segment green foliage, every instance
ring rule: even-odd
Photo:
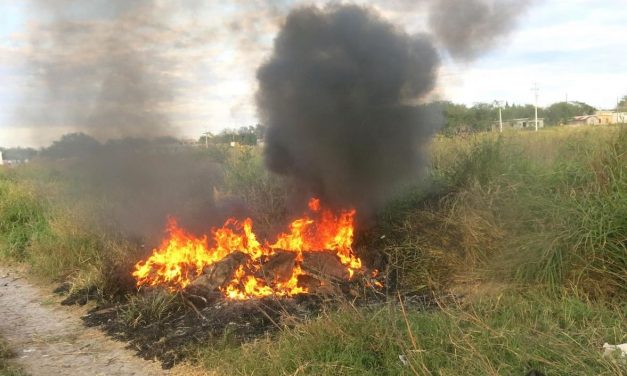
[[[15,357],[15,355],[8,346],[8,344],[0,337],[0,376],[25,376],[26,374],[18,368],[12,364],[11,364],[10,360]]]
[[[469,108],[462,104],[456,104],[449,102],[444,102],[442,105],[446,122],[443,128],[444,133],[454,133],[458,131],[485,131],[490,129],[496,119],[498,121],[498,110],[496,106],[484,103],[478,103]]]
[[[41,156],[52,158],[65,158],[88,155],[98,151],[102,145],[96,140],[82,133],[71,133],[63,135],[59,140],[54,141],[52,145],[41,151]]]
[[[491,129],[499,119],[497,104],[481,103],[474,104],[471,108],[461,104],[456,104],[449,102],[441,103],[446,121],[443,128],[443,134],[453,134],[462,131],[466,132],[471,131],[486,131]],[[545,125],[558,125],[567,121],[572,117],[581,115],[592,114],[596,109],[588,104],[581,102],[559,102],[551,105],[545,108],[538,108],[538,116],[545,119]],[[501,110],[501,114],[503,121],[524,118],[533,118],[535,115],[535,107],[529,104],[525,105],[507,104]]]
[[[67,200],[59,194],[58,181],[52,176],[39,169],[26,166],[19,169],[7,170],[0,170],[0,258],[10,261],[24,262],[30,265],[32,274],[45,280],[66,281],[70,282],[72,292],[83,290],[96,291],[102,298],[119,287],[110,279],[118,277],[108,272],[114,263],[123,264],[132,253],[126,245],[126,241],[104,231],[96,225],[89,206],[80,200]]]
[[[582,102],[559,102],[551,105],[545,109],[545,123],[548,125],[557,125],[567,123],[572,118],[576,116],[593,114],[595,112],[595,108]]]
[[[264,138],[266,127],[258,123],[255,127],[251,126],[246,127],[242,127],[236,130],[232,129],[223,130],[219,135],[204,135],[199,138],[199,142],[204,144],[207,141],[213,144],[228,144],[232,142],[239,143],[237,144],[252,146],[257,144],[258,140],[262,140]]]
[[[615,139],[597,148],[582,151],[582,143],[577,143],[564,149],[553,170],[536,174],[539,178],[532,190],[524,191],[518,188],[517,193],[522,195],[515,205],[516,216],[522,224],[511,228],[519,236],[511,242],[515,245],[506,254],[518,263],[516,270],[519,277],[547,283],[554,288],[559,288],[565,283],[574,285],[595,295],[627,297],[627,129],[623,128]],[[513,223],[511,217],[508,222]]]
[[[119,316],[126,325],[133,328],[140,326],[153,325],[161,322],[182,309],[184,304],[181,298],[178,294],[172,294],[160,289],[156,289],[140,295],[129,295],[127,303],[119,310]]]
[[[203,347],[196,355],[205,367],[221,374],[238,375],[289,375],[293,374],[316,375],[460,375],[522,375],[533,369],[552,375],[616,375],[627,370],[618,360],[605,360],[600,356],[603,342],[620,343],[627,339],[625,334],[624,309],[606,308],[575,297],[561,296],[548,297],[541,294],[510,291],[497,297],[484,298],[466,305],[443,305],[440,310],[431,312],[417,311],[407,307],[403,310],[394,305],[372,309],[347,308],[280,332],[276,338],[269,338],[238,346],[229,345],[228,341],[221,344]]]
[[[0,171],[0,256],[21,261],[25,260],[27,255],[27,248],[40,236],[47,231],[47,221],[46,214],[47,206],[45,200],[37,194],[33,185],[26,182],[17,181],[15,175],[8,171]]]
[[[13,148],[6,148],[0,147],[0,151],[4,160],[18,160],[22,161],[31,159],[37,155],[37,150],[30,148],[23,148],[19,147]]]
[[[627,298],[627,194],[626,131],[613,128],[604,128],[599,131],[556,129],[535,134],[478,135],[470,138],[438,138],[434,146],[432,175],[434,183],[433,187],[417,189],[393,202],[380,215],[378,228],[368,240],[384,251],[390,263],[390,272],[399,288],[411,290],[427,288],[433,290],[447,288],[454,280],[491,278],[518,283],[536,283],[556,289],[571,288],[586,292],[594,297]]]

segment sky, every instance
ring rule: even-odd
[[[74,0],[0,0],[0,146],[45,146],[65,133],[81,129],[76,123],[94,119],[91,107],[96,94],[103,92],[102,84],[95,78],[103,76],[93,66],[106,66],[109,54],[118,53],[119,46],[103,48],[112,39],[123,38],[125,47],[141,54],[140,62],[125,62],[124,71],[142,64],[142,85],[150,93],[137,99],[129,95],[128,107],[141,107],[143,112],[138,121],[149,122],[153,119],[167,119],[168,126],[159,129],[180,138],[197,138],[205,131],[217,133],[224,129],[258,124],[255,104],[256,70],[271,55],[274,38],[290,8],[311,4],[324,6],[328,1],[275,0],[215,1],[188,0],[178,2],[151,0],[155,6],[120,22],[118,17],[125,9],[97,8],[104,0],[82,0],[95,6],[89,9],[83,5],[51,9],[47,4],[63,4]],[[618,99],[627,93],[627,0],[536,0],[512,23],[514,27],[488,51],[475,59],[459,61],[441,51],[444,63],[439,73],[438,86],[430,98],[468,104],[500,100],[519,104],[534,103],[533,84],[539,87],[538,105],[543,106],[564,100],[585,102],[598,108],[614,108]],[[371,7],[388,20],[409,33],[430,32],[423,0],[358,0],[357,3]],[[77,21],[78,28],[49,26],[66,18]],[[157,131],[140,127],[133,136],[160,135]],[[105,119],[121,106],[118,98],[117,105],[97,115]],[[127,95],[115,86],[103,91],[108,95]],[[97,138],[117,136],[95,132]],[[112,36],[112,26],[119,32]]]

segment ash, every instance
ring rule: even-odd
[[[373,289],[364,289],[357,294],[355,289],[345,288],[341,295],[304,294],[288,298],[277,298],[271,297],[238,301],[223,299],[217,299],[202,306],[180,293],[173,295],[159,289],[155,289],[141,292],[148,300],[160,294],[170,296],[172,309],[161,317],[145,320],[139,315],[135,322],[129,321],[128,316],[133,301],[97,307],[82,318],[87,326],[98,327],[113,338],[130,343],[129,347],[145,359],[157,359],[161,361],[163,368],[167,369],[184,360],[186,349],[191,345],[202,342],[230,343],[236,345],[267,336],[271,336],[282,330],[290,328],[305,321],[314,319],[326,311],[332,311],[348,305],[370,309],[377,309],[387,304],[399,304],[399,296],[385,295]],[[436,299],[431,295],[406,294],[400,297],[405,307],[414,310],[430,310],[437,309]]]

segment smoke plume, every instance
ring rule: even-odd
[[[497,4],[481,0],[434,0],[422,2],[427,5],[432,34],[409,35],[396,26],[382,19],[374,10],[354,5],[330,5],[325,8],[305,7],[292,10],[276,39],[271,57],[257,72],[259,87],[257,102],[260,117],[269,128],[266,138],[265,161],[271,170],[294,178],[305,193],[317,195],[334,204],[357,207],[366,217],[384,203],[400,184],[420,176],[426,165],[425,146],[443,122],[438,106],[423,104],[435,86],[440,60],[435,41],[440,42],[454,57],[469,60],[490,48],[501,37],[508,32],[515,17],[527,2],[504,1]]]
[[[160,106],[172,99],[173,81],[162,74],[163,67],[173,63],[156,49],[156,42],[165,37],[163,21],[167,16],[163,7],[158,6],[155,0],[126,1],[122,0],[96,0],[87,2],[75,0],[32,0],[41,17],[38,24],[31,26],[31,43],[36,55],[34,63],[35,79],[42,82],[45,90],[36,94],[44,107],[34,113],[25,114],[41,126],[40,133],[59,126],[86,133],[100,139],[131,137],[151,137],[172,135],[173,131]]]
[[[176,60],[163,49],[163,45],[185,46],[192,38],[184,31],[173,29],[169,20],[181,11],[180,6],[169,6],[157,0],[95,0],[87,2],[78,0],[31,0],[39,14],[39,22],[31,26],[30,37],[34,54],[34,77],[37,88],[44,87],[28,99],[42,105],[41,110],[26,114],[41,132],[58,133],[60,128],[71,131],[41,153],[45,160],[70,183],[69,193],[102,204],[93,211],[94,217],[107,227],[131,237],[158,239],[168,216],[175,216],[186,227],[200,232],[223,221],[225,208],[216,207],[211,188],[220,183],[221,171],[209,155],[184,147],[173,137],[176,133],[163,107],[172,101],[178,82],[172,73]],[[189,1],[186,7],[197,2]]]
[[[268,126],[265,154],[267,166],[273,171],[294,177],[305,190],[337,205],[352,205],[364,212],[369,212],[383,202],[391,189],[424,167],[424,147],[440,124],[435,115],[424,106],[410,105],[425,96],[435,85],[439,59],[438,54],[427,35],[410,36],[365,8],[351,6],[330,6],[322,10],[314,7],[299,8],[291,12],[275,41],[273,56],[258,71],[259,89],[257,100],[261,117]]]
[[[531,4],[531,0],[432,0],[429,5],[429,25],[434,35],[443,45],[455,59],[468,61],[473,59],[492,48],[508,34],[516,25],[517,20]]]

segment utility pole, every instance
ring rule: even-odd
[[[538,101],[538,93],[539,89],[537,83],[534,83],[534,86],[532,87],[532,91],[534,91],[535,97],[535,130],[537,133],[538,129],[538,107],[537,109]]]
[[[499,130],[502,134],[503,130],[502,113],[502,107],[503,101],[496,100],[495,103],[498,107],[499,117]]]
[[[502,109],[500,105],[499,108],[499,123],[500,131],[502,134],[503,130],[502,114],[501,111]]]
[[[204,133],[203,133],[205,137],[205,146],[207,150],[208,148],[208,138],[210,133],[208,130]]]

